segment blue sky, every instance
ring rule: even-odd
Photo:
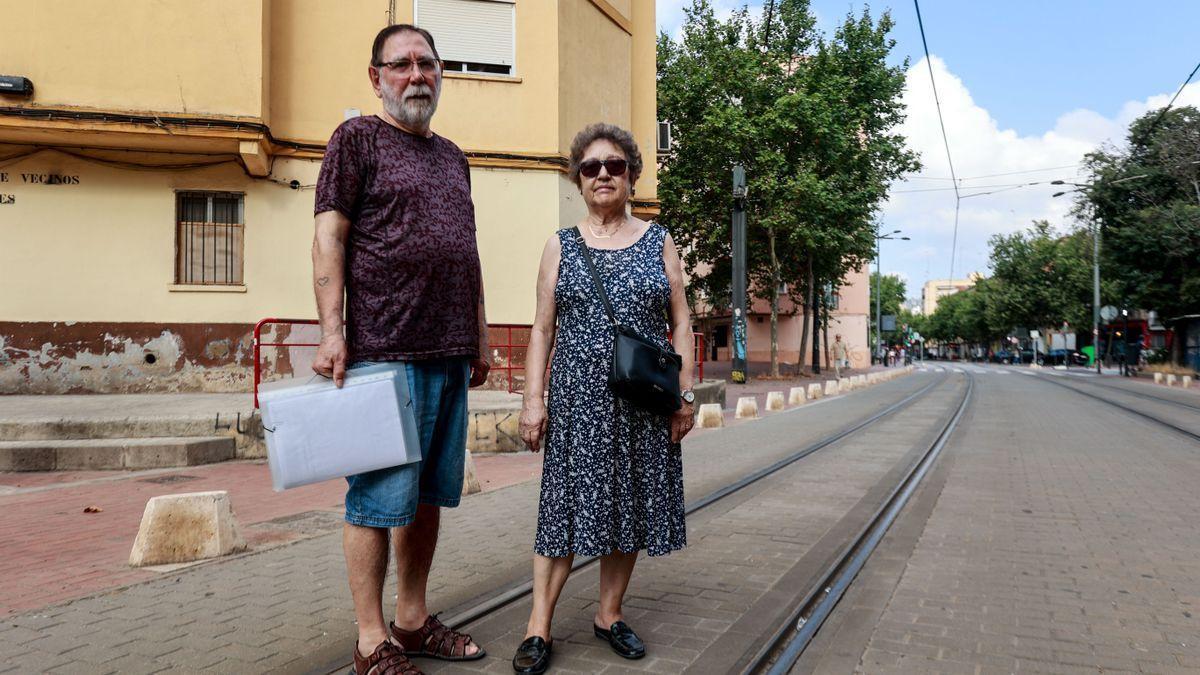
[[[1119,143],[1126,124],[1145,110],[1165,104],[1200,58],[1200,1],[1030,0],[922,0],[921,8],[957,174],[960,178],[1021,171],[1009,177],[963,180],[961,194],[987,191],[976,186],[1077,178],[1074,168],[1043,170],[1077,164],[1082,154],[1102,143]],[[910,57],[907,134],[926,165],[920,176],[894,186],[893,196],[881,217],[883,228],[904,230],[913,241],[886,244],[882,252],[884,273],[897,273],[908,280],[909,297],[919,297],[921,284],[929,278],[945,278],[949,273],[954,206],[953,191],[912,193],[903,191],[947,187],[949,171],[942,146],[912,1],[871,4],[872,11],[893,10],[896,64]],[[963,200],[954,268],[956,278],[972,270],[987,274],[987,238],[993,234],[1021,229],[1035,218],[1046,218],[1062,230],[1078,225],[1068,217],[1069,201],[1049,197],[1056,188],[1041,184]],[[821,27],[829,31],[848,11],[861,11],[865,3],[830,0],[812,1]],[[657,0],[659,29],[676,36],[689,0]],[[713,1],[721,13],[749,3],[755,13],[762,2]],[[1192,84],[1178,102],[1200,105],[1200,85]]]

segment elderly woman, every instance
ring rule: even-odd
[[[694,425],[692,382],[693,344],[681,262],[677,249],[663,227],[634,218],[626,210],[642,166],[642,157],[631,133],[610,124],[592,124],[579,133],[572,143],[568,175],[579,189],[589,212],[576,228],[561,228],[546,244],[538,272],[536,317],[527,351],[525,392],[519,430],[526,445],[535,452],[546,442],[535,548],[532,610],[525,638],[512,662],[516,672],[541,674],[550,663],[552,615],[576,554],[600,557],[600,596],[593,631],[622,657],[636,659],[645,655],[645,645],[624,621],[621,604],[640,550],[656,557],[681,548],[686,544],[680,441]],[[684,405],[673,416],[646,411],[614,396],[607,384],[615,334],[584,258],[586,246],[611,303],[617,321],[668,349],[667,332],[673,330],[675,351],[683,358],[679,381]],[[545,369],[553,345],[548,406],[543,400]]]

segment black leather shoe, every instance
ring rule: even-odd
[[[617,654],[628,659],[639,659],[645,656],[645,647],[643,642],[629,626],[624,621],[617,621],[607,630],[594,625],[594,634],[599,638],[607,641]]]
[[[523,641],[519,647],[512,661],[513,668],[516,673],[539,675],[547,671],[550,660],[552,642],[551,644],[539,636],[533,636]]]

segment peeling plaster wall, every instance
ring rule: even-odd
[[[253,388],[253,326],[246,324],[181,324],[70,322],[0,322],[0,394],[136,393],[157,392],[248,392]],[[264,350],[264,370],[271,375],[291,371],[289,350]]]

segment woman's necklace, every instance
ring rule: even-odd
[[[594,238],[599,239],[608,239],[613,237],[625,223],[625,219],[623,218],[613,231],[608,234],[602,235],[597,233],[594,227],[588,222],[588,227]]]

